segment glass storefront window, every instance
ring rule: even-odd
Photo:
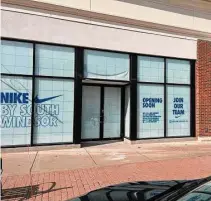
[[[116,80],[129,80],[129,56],[128,54],[124,54],[109,52],[99,51],[89,50],[85,50],[85,56],[84,63],[85,61],[84,72],[84,77],[87,78],[103,79]]]
[[[3,75],[1,78],[2,85],[1,96],[1,146],[40,144],[67,143],[73,142],[74,93],[75,61],[75,48],[57,45],[49,45],[37,43],[1,40],[1,72]],[[97,99],[90,95],[93,91],[93,86],[87,87],[90,88],[85,96],[87,96],[91,106],[84,104],[85,98],[82,96],[83,110],[91,111],[90,106],[96,109],[95,105],[93,101],[98,103],[102,102],[100,109],[104,116],[97,119],[92,117],[92,122],[95,127],[96,131],[100,129],[103,133],[105,138],[116,137],[120,136],[121,129],[120,125],[124,123],[125,128],[125,136],[130,138],[130,132],[133,127],[131,116],[134,110],[130,110],[130,101],[133,101],[133,95],[130,81],[135,81],[137,85],[137,138],[159,138],[164,137],[164,131],[167,137],[191,136],[190,130],[191,80],[191,62],[184,59],[170,59],[153,56],[137,56],[137,83],[133,74],[135,80],[130,80],[130,54],[105,51],[101,51],[86,49],[84,51],[84,78],[91,79],[97,79],[98,83],[109,84],[117,84],[117,81],[128,81],[124,87],[125,91],[125,114],[123,122],[120,114],[121,108],[120,89],[110,88],[105,87],[102,93],[98,94]],[[32,99],[34,98],[34,124],[33,136],[31,134]],[[164,109],[166,112],[166,132],[164,126]],[[102,128],[97,124],[103,118],[104,124]],[[33,59],[35,59],[35,71],[33,75]],[[82,133],[89,130],[82,126]],[[164,99],[164,89],[166,89],[166,102]],[[35,85],[32,90],[32,80],[35,80]],[[166,72],[166,83],[163,77]],[[99,137],[100,133],[98,133],[93,138]],[[36,94],[33,98],[31,94]],[[86,135],[81,138],[87,138]],[[30,141],[32,136],[33,142]],[[104,105],[103,110],[101,106]]]
[[[74,81],[66,81],[58,79],[53,79],[37,78],[36,81],[35,104],[35,115],[34,138],[34,144],[45,143],[52,143],[69,142],[73,142],[73,122],[74,100]]]
[[[31,109],[32,103],[31,105],[32,99],[32,79],[30,78],[7,76],[1,76],[1,146],[21,145],[25,145],[30,144],[31,128]]]
[[[36,45],[36,72],[37,75],[56,76],[70,77],[74,77],[74,63],[75,65],[74,56],[74,48],[58,46],[46,45],[37,44],[39,45]]]
[[[137,138],[155,138],[164,137],[164,87],[159,85],[139,84],[138,83],[137,92],[137,123]]]
[[[190,136],[190,87],[184,86],[168,86],[167,89],[167,136]]]
[[[125,88],[125,113],[124,115],[125,121],[124,120],[125,125],[125,135],[128,139],[130,136],[130,112],[131,114],[130,107],[130,88],[131,87],[127,86]]]
[[[31,75],[33,70],[33,45],[30,43],[20,42],[3,40],[1,42],[1,73],[16,74],[22,74]]]
[[[163,83],[164,81],[164,60],[163,58],[153,57],[142,56],[138,56],[138,62],[137,77],[138,81],[145,82],[156,82]]]
[[[170,83],[186,84],[190,84],[190,72],[191,68],[190,65],[190,61],[174,59],[167,59],[167,78],[167,82]]]

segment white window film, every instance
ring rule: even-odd
[[[120,137],[121,133],[120,129],[121,123],[121,88],[109,87],[105,87],[104,90],[104,126],[103,137],[106,138],[111,138]]]
[[[138,81],[147,82],[156,82],[163,83],[164,81],[164,59],[162,58],[154,57],[142,56],[138,56],[138,64],[137,75]]]
[[[105,79],[114,80],[129,80],[129,55],[127,54],[123,54],[110,52],[98,51],[89,50],[85,50],[85,58],[84,62],[85,62],[84,70],[84,74],[85,78]]]
[[[25,145],[30,144],[31,124],[31,113],[32,91],[32,82],[31,78],[1,76],[1,146],[21,145]]]
[[[167,117],[167,136],[190,136],[190,87],[184,86],[168,86],[167,89],[167,112],[168,110]]]
[[[83,86],[83,90],[82,107],[82,139],[96,139],[100,137],[100,112],[101,102],[100,104],[101,98],[101,89],[100,87],[90,86]]]
[[[1,43],[1,73],[7,73],[20,74],[24,74],[31,75],[33,71],[33,45],[30,43],[21,42],[11,41],[2,40]]]
[[[167,82],[170,83],[188,84],[190,84],[190,69],[191,71],[190,61],[183,60],[171,59],[167,59]]]
[[[130,136],[130,88],[128,85],[125,89],[125,136],[129,138]]]
[[[73,122],[74,100],[74,81],[67,80],[51,79],[53,80],[47,79],[42,78],[36,79],[35,105],[35,115],[34,138],[34,143],[38,144],[39,143],[52,143],[69,142],[73,142]]]
[[[155,85],[139,84],[137,88],[138,99],[137,106],[137,122],[138,120],[137,127],[137,137],[140,138],[155,138],[164,137],[164,88],[163,86]]]
[[[70,77],[74,77],[74,66],[75,62],[74,57],[74,48],[60,46],[44,45],[38,44],[40,45],[36,45],[36,74],[38,75],[57,76]]]

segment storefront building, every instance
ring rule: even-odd
[[[197,104],[205,97],[196,94],[201,94],[200,88],[196,88],[197,84],[204,85],[205,79],[196,75],[202,73],[205,66],[210,65],[209,61],[203,64],[204,59],[210,57],[210,42],[206,42],[206,58],[203,52],[198,60],[197,55],[197,38],[192,35],[183,36],[170,33],[164,33],[121,25],[115,25],[109,21],[100,21],[95,19],[93,13],[89,13],[93,18],[82,17],[85,13],[84,9],[80,10],[82,16],[73,16],[74,11],[71,7],[33,1],[20,1],[19,5],[12,0],[2,6],[1,74],[1,147],[8,147],[69,144],[79,144],[84,141],[99,140],[126,139],[131,141],[153,139],[196,137],[203,134],[209,136],[210,130],[210,122],[201,123],[203,116],[197,113],[201,108],[201,104]],[[203,38],[210,36],[206,29]],[[203,41],[200,41],[198,48],[203,48]],[[206,83],[207,92],[211,94],[210,89]],[[209,81],[210,69],[206,71]],[[59,11],[45,10],[58,8]],[[194,30],[196,35],[200,31]],[[210,96],[205,99],[209,102]],[[206,118],[210,115],[209,111]]]

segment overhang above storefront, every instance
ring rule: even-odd
[[[100,0],[84,0],[70,1],[48,0],[2,0],[3,6],[6,2],[7,5],[20,6],[36,9],[40,9],[59,13],[65,16],[69,15],[78,16],[86,19],[118,24],[155,31],[172,34],[203,39],[210,40],[211,36],[211,2],[208,0],[197,0],[189,1],[191,0],[178,1],[174,0],[170,1],[164,0],[153,1],[133,0],[106,0],[108,1]]]

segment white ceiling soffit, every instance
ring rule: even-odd
[[[182,36],[189,37],[206,40],[210,40],[211,42],[211,33],[199,31],[172,26],[164,25],[156,23],[149,22],[137,20],[121,17],[110,15],[94,12],[73,8],[58,5],[27,0],[3,0],[1,1],[2,5],[10,6],[20,6],[35,9],[45,10],[48,11],[55,12],[61,15],[66,14],[64,15],[76,16],[84,18],[86,18],[103,22],[112,23],[122,25],[126,25],[130,27],[137,28],[146,29],[148,30],[161,32],[169,34],[174,34]],[[208,0],[192,0],[196,2],[205,1],[210,1]],[[166,1],[164,0],[158,0],[161,1]],[[188,2],[187,0],[185,1]]]

